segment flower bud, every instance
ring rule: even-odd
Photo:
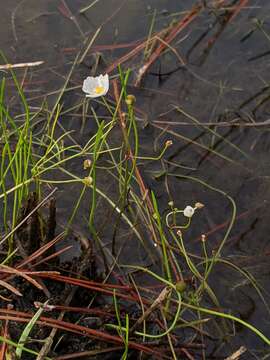
[[[177,234],[180,238],[182,236],[182,232],[179,228],[177,231]]]
[[[84,170],[85,170],[91,167],[91,163],[92,163],[90,159],[86,159],[85,161],[84,159],[83,166]]]
[[[185,290],[187,286],[185,282],[182,280],[180,282],[179,280],[176,284],[176,289],[179,293],[183,293]]]
[[[196,209],[200,209],[204,207],[204,204],[203,204],[199,202],[197,202],[196,204],[195,202],[194,208]]]
[[[92,185],[93,179],[91,176],[87,176],[89,177],[86,177],[82,180],[84,184],[88,187],[90,187]]]
[[[173,141],[171,140],[167,140],[165,143],[166,148],[167,147],[171,147],[169,146],[173,145]]]
[[[136,97],[134,95],[130,94],[128,96],[127,94],[126,101],[125,99],[127,105],[130,106],[132,106],[136,101]]]

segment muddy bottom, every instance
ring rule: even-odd
[[[182,209],[199,201],[204,204],[188,231],[184,230],[186,251],[201,260],[203,252],[201,239],[204,234],[209,257],[216,252],[226,236],[220,260],[207,280],[218,300],[215,309],[232,314],[251,324],[269,338],[269,230],[268,210],[270,198],[269,135],[269,33],[269,1],[198,1],[148,0],[125,1],[115,0],[83,1],[0,1],[2,12],[0,47],[11,64],[44,62],[37,66],[28,65],[14,70],[23,90],[31,112],[42,114],[33,118],[36,154],[41,155],[45,151],[38,142],[46,132],[46,121],[57,103],[61,105],[56,130],[57,137],[66,132],[65,146],[82,146],[97,132],[95,114],[106,123],[111,115],[100,99],[87,102],[81,88],[85,76],[108,72],[111,79],[117,78],[120,64],[123,71],[131,68],[127,91],[136,97],[135,115],[140,145],[138,167],[146,188],[155,193],[163,224],[170,209],[169,202]],[[2,333],[17,342],[29,317],[37,311],[35,303],[44,303],[48,298],[50,308],[44,309],[25,346],[39,352],[46,338],[48,357],[60,360],[76,358],[121,359],[125,350],[121,339],[125,334],[111,325],[125,325],[129,314],[129,328],[133,327],[141,316],[140,292],[133,283],[141,287],[146,310],[162,290],[160,283],[141,271],[127,271],[122,265],[142,266],[157,273],[161,271],[160,256],[155,243],[140,218],[131,226],[120,218],[117,209],[119,183],[103,169],[114,167],[109,156],[103,155],[96,180],[100,191],[95,212],[95,234],[89,230],[91,194],[87,189],[66,236],[60,235],[67,227],[82,190],[77,182],[65,183],[68,172],[79,178],[86,176],[82,157],[63,165],[65,173],[58,170],[47,175],[41,198],[26,197],[17,224],[24,220],[54,187],[58,189],[40,210],[40,214],[34,213],[14,235],[14,244],[18,249],[13,266],[29,271],[30,280],[20,274],[12,278],[3,271],[1,279],[6,280],[23,295],[5,289],[0,293],[11,301],[1,300]],[[242,325],[215,319],[207,328],[182,328],[177,329],[177,337],[141,340],[131,332],[127,359],[173,359],[169,342],[173,342],[178,359],[225,359],[243,346],[247,349],[239,359],[262,359],[269,356],[269,349],[254,333]],[[11,75],[6,68],[0,70],[0,79],[5,78],[8,108],[19,124],[23,124],[25,109],[21,103]],[[188,303],[198,286],[183,257],[176,253],[187,288],[183,294],[183,301]],[[147,326],[147,333],[158,334],[165,322],[162,312],[153,311]],[[120,126],[112,131],[110,147],[117,148],[122,132]],[[109,104],[115,104],[115,89],[111,86],[106,98]],[[156,40],[138,50],[138,45],[156,33]],[[155,162],[168,140],[173,142],[161,159]],[[175,27],[179,32],[172,42],[166,35]],[[213,308],[212,298],[203,298],[203,307]],[[8,230],[3,217],[0,221],[3,238]],[[37,356],[23,352],[22,359],[33,359]],[[189,311],[185,321],[197,321]],[[49,340],[54,328],[58,329],[49,347]],[[77,64],[70,74],[76,55],[80,52]],[[142,76],[144,66],[152,59],[151,65]],[[234,221],[232,230],[226,235],[232,217]],[[9,321],[3,316],[9,312],[9,316],[19,317]],[[140,242],[134,228],[138,230],[145,243]],[[0,209],[4,214],[5,204],[1,197]],[[127,196],[129,204],[134,204],[134,198]],[[6,211],[12,217],[12,206]],[[169,322],[174,314],[167,314]],[[141,195],[136,182],[137,193]]]

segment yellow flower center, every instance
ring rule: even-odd
[[[95,92],[96,94],[100,94],[104,92],[104,90],[105,90],[103,86],[96,86],[95,88]]]

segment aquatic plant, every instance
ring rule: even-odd
[[[201,162],[206,159],[218,168],[231,163],[239,169],[245,168],[250,156],[230,139],[220,134],[217,124],[206,125],[177,104],[170,109],[191,121],[192,126],[203,129],[203,137],[193,138],[171,127],[148,119],[140,100],[142,90],[134,89],[131,85],[139,86],[151,65],[168,50],[172,51],[183,66],[182,58],[170,44],[177,35],[205,9],[201,3],[196,5],[175,23],[153,35],[154,19],[147,39],[135,45],[134,49],[110,65],[104,75],[88,76],[82,83],[80,66],[100,29],[89,40],[75,58],[62,87],[55,92],[56,96],[53,106],[43,99],[39,107],[28,98],[11,65],[2,68],[9,71],[22,107],[10,106],[6,92],[6,85],[10,78],[2,80],[0,90],[1,159],[0,178],[2,217],[1,261],[0,272],[1,299],[0,318],[2,327],[0,359],[11,358],[11,347],[15,347],[18,358],[35,355],[39,359],[51,359],[59,351],[60,358],[103,356],[107,353],[123,360],[143,355],[158,359],[207,358],[209,347],[224,350],[224,357],[247,351],[244,335],[248,331],[258,342],[266,355],[270,344],[269,336],[248,318],[243,318],[237,308],[228,305],[226,296],[233,291],[231,278],[225,289],[226,297],[220,296],[214,277],[220,283],[219,266],[236,273],[236,287],[249,286],[268,316],[269,312],[269,295],[247,266],[241,266],[237,258],[225,252],[238,216],[235,199],[219,185],[213,185],[206,173],[193,175],[194,168],[182,162],[184,149],[190,154],[192,148]],[[244,1],[239,1],[237,6],[230,7],[224,16],[223,27],[243,7]],[[119,66],[144,50],[143,63],[137,66]],[[215,209],[225,208],[215,224],[210,215],[214,213]],[[66,343],[80,345],[80,349],[68,354]],[[143,140],[149,128],[154,131],[150,135],[150,147]],[[236,351],[230,347],[235,342],[242,345]],[[215,234],[221,230],[213,242],[209,241],[210,234]],[[68,95],[75,94],[70,104]],[[107,74],[117,68],[113,76]],[[64,261],[63,256],[69,256],[69,261]],[[61,10],[69,13],[63,4]],[[11,300],[16,307],[8,306]]]

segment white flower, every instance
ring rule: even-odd
[[[183,212],[184,216],[190,218],[192,217],[195,211],[195,210],[194,208],[190,206],[186,206]]]
[[[109,78],[108,74],[104,74],[106,75],[100,75],[96,77],[92,77],[90,76],[88,77],[84,80],[82,90],[86,93],[86,97],[94,98],[106,95],[108,91],[109,87]]]

